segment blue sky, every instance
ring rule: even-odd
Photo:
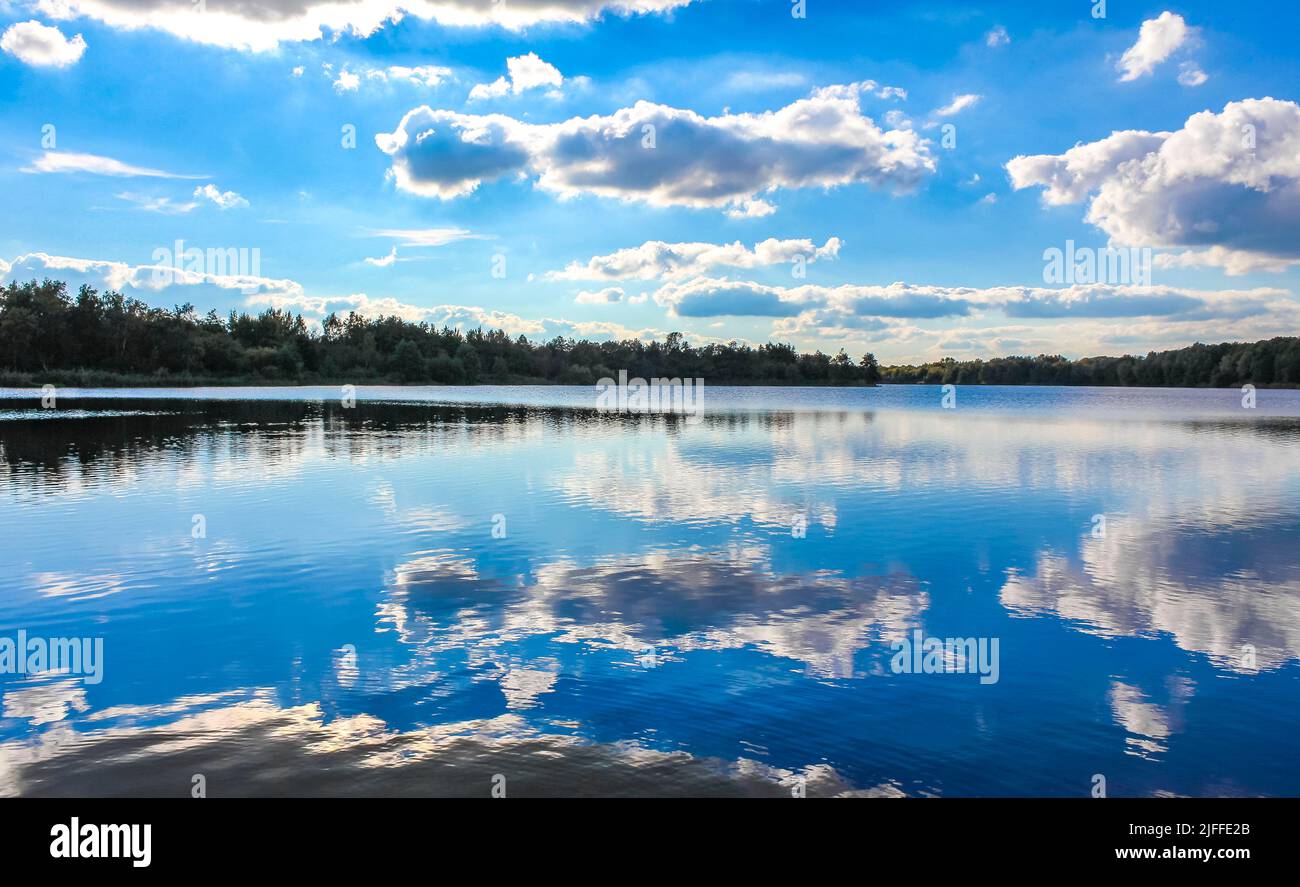
[[[440,324],[498,326],[534,337],[652,336],[679,329],[693,340],[788,340],[805,349],[873,351],[887,362],[1047,351],[1076,356],[1295,334],[1300,313],[1300,67],[1293,47],[1300,11],[1278,4],[1108,2],[1101,18],[1090,0],[972,5],[806,0],[803,18],[789,0],[501,0],[367,0],[331,7],[308,0],[27,0],[0,4],[0,271],[6,281],[48,276],[122,290],[154,304],[257,311],[274,304],[318,319],[329,310],[395,313]],[[1151,249],[1151,274],[1045,279],[1044,250]],[[177,240],[189,248],[246,249],[257,267],[193,266],[191,275],[158,276]]]

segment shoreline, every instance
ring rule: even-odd
[[[528,377],[519,377],[464,383],[410,383],[392,379],[366,379],[316,378],[283,380],[241,377],[235,378],[133,376],[74,370],[42,374],[39,378],[29,373],[0,372],[0,389],[29,389],[38,394],[44,384],[52,384],[63,388],[88,389],[139,388],[143,389],[232,388],[299,388],[353,385],[359,387],[431,388],[457,389],[491,387],[579,388],[596,386],[568,384]],[[1158,390],[1240,390],[1243,385],[1169,385],[1071,384],[1028,382],[880,382],[869,384],[796,383],[762,380],[708,382],[708,387],[836,389],[954,385],[960,387],[1153,389]],[[1252,383],[1257,390],[1298,390],[1300,383]]]

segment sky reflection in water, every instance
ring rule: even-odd
[[[937,388],[902,389],[709,391],[704,421],[598,415],[580,408],[579,389],[398,390],[404,402],[274,401],[301,391],[264,392],[242,401],[79,397],[41,415],[32,399],[0,400],[0,623],[5,634],[104,637],[105,680],[92,686],[73,676],[0,676],[0,794],[189,794],[191,774],[205,773],[210,794],[488,794],[493,773],[505,774],[511,794],[786,794],[800,775],[816,794],[1086,795],[1101,772],[1111,794],[1300,794],[1294,739],[1300,690],[1300,392],[1260,392],[1260,412],[1241,411],[1238,392],[962,388],[958,410],[940,410]],[[974,674],[892,674],[890,643],[919,627],[927,636],[1000,638],[1000,681],[982,686]],[[191,539],[192,515],[205,515],[207,538]],[[807,514],[807,538],[791,536],[794,515]],[[493,515],[505,515],[507,538],[492,538]],[[530,406],[484,406],[489,396]]]

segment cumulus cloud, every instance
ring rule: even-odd
[[[37,0],[36,7],[50,18],[89,17],[121,29],[155,28],[182,38],[211,45],[257,51],[271,50],[283,42],[313,41],[332,34],[347,33],[360,37],[368,37],[387,24],[410,16],[452,27],[481,27],[489,24],[516,31],[539,23],[587,23],[609,13],[624,15],[663,13],[688,5],[692,0],[509,0],[499,3],[482,0],[230,0],[206,0],[204,13],[196,14],[192,0]]]
[[[529,90],[548,86],[557,89],[562,86],[564,79],[560,71],[552,65],[544,61],[533,52],[526,55],[507,59],[507,75],[501,77],[492,83],[475,85],[470,92],[468,98],[472,101],[502,96],[510,93],[517,94]]]
[[[727,209],[726,214],[729,218],[738,219],[749,219],[762,218],[776,213],[776,207],[769,202],[759,199],[745,199]]]
[[[848,284],[834,287],[811,285],[784,287],[730,279],[701,277],[679,283],[670,281],[654,294],[655,302],[677,316],[746,316],[793,317],[811,309],[825,309],[837,315],[933,318],[968,314],[973,306],[970,296],[978,291],[935,287],[919,287],[898,283],[887,286],[861,286]]]
[[[1202,291],[1164,286],[1081,284],[1063,288],[1014,286],[981,288],[920,285],[898,282],[888,285],[807,285],[784,287],[720,278],[700,278],[664,284],[654,295],[654,300],[673,315],[690,317],[751,316],[799,319],[783,327],[788,331],[812,331],[824,328],[854,327],[861,318],[936,319],[996,311],[1008,317],[1031,319],[1164,317],[1191,320],[1265,315],[1279,306],[1294,306],[1289,291],[1271,288],[1239,290]]]
[[[133,165],[107,157],[85,153],[62,152],[48,151],[20,171],[32,174],[59,173],[83,173],[119,177],[148,177],[174,179],[197,179],[205,176],[185,175],[172,173],[161,170]]]
[[[1142,159],[1158,149],[1171,134],[1166,132],[1120,131],[1096,142],[1079,144],[1060,155],[1019,155],[1006,164],[1013,186],[1017,190],[1037,185],[1045,187],[1043,201],[1051,206],[1078,203],[1130,161]]]
[[[0,37],[0,49],[27,64],[38,67],[65,67],[75,64],[85,52],[87,45],[80,33],[69,39],[56,27],[46,26],[35,20],[12,24]]]
[[[619,287],[608,287],[595,291],[579,291],[575,298],[575,303],[596,305],[615,304],[625,301],[626,295],[624,290]]]
[[[269,278],[250,274],[211,272],[178,268],[171,264],[150,264],[134,265],[124,262],[52,255],[42,252],[32,252],[13,259],[9,273],[15,279],[50,277],[68,282],[72,290],[82,283],[144,298],[172,287],[203,290],[213,294],[238,291],[247,295],[272,293],[282,296],[292,297],[301,294],[302,287],[294,280]],[[189,295],[184,300],[198,302],[198,298]]]
[[[1154,19],[1144,21],[1140,28],[1138,41],[1123,54],[1117,66],[1122,82],[1132,81],[1152,73],[1158,65],[1167,59],[1193,35],[1194,29],[1188,27],[1181,15],[1166,11]]]
[[[1015,324],[991,323],[992,315],[973,316],[935,330],[907,321],[829,315],[820,326],[804,315],[775,321],[772,336],[784,341],[800,341],[825,348],[826,341],[867,344],[881,357],[906,362],[937,358],[957,351],[967,358],[1003,356],[1014,354],[1065,354],[1075,358],[1093,355],[1144,354],[1152,349],[1181,348],[1196,342],[1253,341],[1283,335],[1293,335],[1300,317],[1294,300],[1265,314],[1239,318],[1187,319],[1163,317],[1140,319],[1093,319],[1070,317],[1051,322],[1023,320]]]
[[[985,42],[988,47],[995,48],[1007,45],[1011,42],[1009,35],[1004,26],[997,25],[985,34]]]
[[[564,198],[588,194],[645,202],[653,205],[744,209],[761,194],[779,188],[830,187],[864,182],[903,193],[916,187],[937,168],[927,141],[908,129],[883,130],[860,111],[859,100],[864,83],[823,88],[777,111],[705,117],[694,112],[644,101],[606,116],[576,118],[553,124],[530,124],[501,114],[473,115],[421,106],[407,113],[392,133],[378,133],[375,144],[392,158],[391,174],[401,190],[446,200],[470,194],[482,183],[508,178],[533,179],[538,187]]]
[[[667,284],[654,294],[655,302],[675,316],[701,317],[732,316],[786,317],[798,314],[805,303],[816,297],[813,292],[804,287],[794,288],[773,287],[753,282],[732,280],[725,278],[696,278],[685,282]]]
[[[1286,271],[1296,260],[1228,249],[1220,246],[1214,246],[1203,250],[1187,250],[1180,252],[1160,253],[1154,257],[1154,266],[1162,268],[1185,268],[1218,267],[1231,277],[1261,271],[1278,273]]]
[[[353,91],[357,91],[360,85],[360,76],[345,69],[341,69],[333,83],[334,89],[340,93]]]
[[[1014,188],[1043,187],[1046,204],[1089,203],[1085,219],[1107,233],[1113,243],[1129,246],[1188,247],[1200,250],[1199,259],[1231,269],[1256,268],[1300,262],[1300,104],[1265,97],[1229,103],[1221,113],[1206,111],[1194,114],[1178,132],[1121,131],[1096,142],[1076,146],[1060,155],[1018,156],[1006,164]]]
[[[249,201],[234,191],[221,191],[214,184],[210,183],[196,188],[193,193],[194,197],[209,201],[222,210],[237,208],[245,208],[249,206]]]
[[[648,241],[636,247],[621,249],[609,254],[592,257],[586,263],[572,262],[561,271],[549,272],[546,277],[553,280],[639,280],[674,279],[700,275],[715,267],[751,268],[790,263],[801,257],[808,263],[837,257],[842,243],[838,237],[830,237],[820,248],[810,239],[768,239],[755,244],[752,250],[739,241],[728,244],[697,242],[668,243],[661,241]]]
[[[1229,319],[1267,314],[1274,304],[1290,302],[1289,291],[1273,288],[1204,291],[1165,286],[1096,285],[1074,285],[1060,290],[1041,288],[1008,288],[1004,296],[992,296],[991,302],[1010,318],[1119,318],[1162,317],[1196,320],[1215,318]]]

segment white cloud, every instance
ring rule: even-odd
[[[405,247],[433,247],[446,245],[458,241],[472,239],[486,239],[485,235],[474,234],[467,229],[459,228],[430,228],[428,229],[380,229],[369,232],[371,236],[392,238]]]
[[[726,214],[729,218],[738,219],[748,219],[761,218],[771,215],[776,212],[776,207],[769,202],[759,199],[745,199],[727,209]]]
[[[890,109],[883,114],[883,119],[886,124],[893,128],[904,129],[911,128],[913,124],[910,118],[902,111],[898,109]]]
[[[914,188],[937,168],[927,142],[911,130],[882,130],[859,110],[860,83],[822,89],[777,111],[705,117],[694,112],[643,101],[607,116],[593,116],[549,124],[531,124],[501,114],[471,115],[422,106],[407,113],[393,132],[375,135],[378,147],[393,158],[391,172],[400,190],[447,200],[472,193],[480,184],[505,178],[534,178],[536,186],[565,198],[588,194],[647,202],[651,205],[728,208],[743,212],[766,211],[766,206],[752,206],[758,195],[779,188],[831,187],[863,182],[904,192]]]
[[[156,169],[132,165],[107,157],[85,153],[59,152],[48,151],[20,171],[33,174],[58,173],[83,173],[119,177],[148,177],[174,179],[197,179],[205,176],[176,174]]]
[[[472,101],[502,96],[509,93],[518,94],[527,90],[545,87],[559,88],[565,80],[559,70],[532,52],[523,56],[508,58],[506,63],[508,74],[489,84],[478,84],[471,89],[468,98]]]
[[[404,66],[390,66],[383,71],[387,79],[408,81],[413,84],[429,87],[433,87],[450,78],[453,72],[450,68],[439,66],[425,65],[412,67]]]
[[[1293,334],[1300,317],[1292,302],[1292,309],[1236,319],[1182,319],[1162,318],[1118,320],[1086,320],[1072,317],[1056,323],[1023,323],[988,326],[960,324],[931,330],[913,324],[868,318],[855,325],[813,327],[800,318],[777,321],[772,334],[781,340],[822,344],[826,339],[837,340],[852,348],[854,343],[866,345],[884,359],[913,363],[958,352],[965,358],[1006,356],[1012,354],[1064,354],[1075,358],[1093,355],[1144,354],[1151,350],[1185,347],[1197,342],[1254,341]]]
[[[561,86],[564,78],[556,67],[544,61],[534,53],[529,53],[523,56],[508,58],[507,65],[512,91],[518,93],[526,90],[548,86]]]
[[[195,188],[193,193],[194,197],[208,200],[223,210],[234,208],[245,208],[249,206],[249,202],[236,192],[230,191],[222,192],[212,183]]]
[[[206,200],[216,205],[222,210],[249,206],[248,201],[234,191],[221,192],[213,183],[195,188],[192,194],[193,200],[182,202],[178,202],[167,196],[161,196],[131,192],[124,192],[117,194],[117,198],[137,205],[141,210],[171,215],[188,213],[199,207],[202,200]]]
[[[1152,73],[1158,65],[1171,56],[1194,32],[1180,15],[1166,11],[1154,19],[1144,21],[1140,28],[1138,41],[1123,54],[1117,66],[1121,82],[1132,81]]]
[[[988,47],[995,48],[1007,45],[1011,42],[1007,30],[1001,25],[997,25],[985,35],[985,42]]]
[[[381,257],[368,257],[364,258],[364,263],[377,267],[388,267],[393,265],[397,260],[397,247],[394,245],[388,255]]]
[[[1208,81],[1208,76],[1193,62],[1184,62],[1180,67],[1180,72],[1177,79],[1180,84],[1185,86],[1192,87],[1200,86]]]
[[[619,287],[608,287],[595,291],[579,291],[574,300],[576,304],[589,304],[598,305],[613,304],[625,301],[626,295],[624,290]]]
[[[305,69],[304,66],[297,66],[292,69],[292,76],[297,77],[301,77],[304,73]]]
[[[1229,276],[1235,276],[1262,271],[1279,273],[1288,270],[1298,260],[1282,258],[1213,246],[1203,250],[1190,250],[1174,253],[1159,253],[1154,258],[1154,266],[1162,268],[1186,268],[1219,267]]]
[[[961,94],[954,96],[950,102],[934,111],[932,116],[939,117],[947,117],[955,115],[975,105],[982,99],[982,95],[976,94]]]
[[[170,264],[154,265],[133,265],[122,262],[51,255],[40,251],[19,256],[12,261],[11,272],[14,277],[51,277],[68,281],[73,291],[80,282],[144,298],[173,287],[192,289],[206,289],[210,292],[274,293],[283,296],[301,295],[301,286],[293,280],[270,278],[248,274],[213,273],[177,268]],[[191,296],[189,301],[199,301]]]
[[[511,92],[511,83],[507,77],[503,76],[491,83],[485,84],[476,84],[469,92],[468,101],[477,101],[504,96]]]
[[[1080,203],[1090,198],[1085,219],[1109,234],[1112,243],[1126,246],[1187,247],[1202,250],[1201,257],[1238,268],[1300,261],[1300,104],[1265,97],[1229,103],[1221,113],[1206,111],[1195,114],[1176,132],[1121,131],[1096,142],[1079,145],[1060,155],[1019,156],[1006,165],[1015,189],[1044,186],[1044,202],[1051,204]]]
[[[175,202],[172,198],[164,196],[149,195],[132,192],[123,192],[116,195],[117,198],[134,204],[143,211],[172,215],[189,213],[200,205],[195,201],[181,203]]]
[[[1130,161],[1139,160],[1158,150],[1170,134],[1170,132],[1118,131],[1097,142],[1079,144],[1060,155],[1019,155],[1006,164],[1013,186],[1017,190],[1036,185],[1045,186],[1043,201],[1051,206],[1078,203]]]
[[[51,18],[89,17],[121,29],[154,28],[182,38],[211,45],[257,51],[273,50],[280,42],[314,41],[338,31],[361,37],[371,36],[389,22],[409,16],[453,27],[476,27],[495,25],[515,31],[540,23],[586,23],[608,13],[623,15],[666,12],[688,5],[692,0],[508,0],[498,3],[479,0],[245,0],[236,4],[209,3],[202,15],[196,14],[192,0],[37,0],[36,7]]]
[[[360,76],[345,69],[341,69],[337,77],[333,82],[334,89],[340,93],[352,91],[356,91],[359,87],[360,83]]]
[[[454,77],[454,73],[451,68],[436,65],[408,66],[395,65],[382,68],[362,65],[351,70],[342,69],[332,82],[337,92],[357,91],[363,83],[403,83],[426,88],[433,88]],[[326,64],[321,67],[327,77],[334,77],[332,65]],[[302,69],[295,69],[296,73]]]
[[[984,288],[931,286],[898,282],[888,285],[805,285],[786,287],[720,278],[699,277],[682,282],[668,282],[654,293],[655,302],[677,317],[751,316],[796,319],[785,324],[786,331],[855,326],[865,319],[893,318],[930,319],[967,316],[995,311],[1009,317],[1029,319],[1162,317],[1193,320],[1261,316],[1284,307],[1296,307],[1289,291],[1271,288],[1201,291],[1175,287],[1095,284],[1055,287],[1007,286]]]
[[[751,268],[790,263],[800,256],[808,263],[837,257],[842,243],[839,238],[831,237],[820,248],[810,239],[767,239],[748,249],[739,241],[728,244],[697,242],[668,243],[661,241],[647,241],[639,246],[618,250],[613,253],[593,257],[585,263],[572,262],[561,271],[547,273],[546,278],[553,280],[635,280],[676,279],[700,275],[715,267]]]
[[[80,33],[68,40],[58,28],[44,25],[36,20],[12,24],[0,37],[0,49],[29,65],[40,67],[65,67],[75,64],[85,52],[87,45]]]

